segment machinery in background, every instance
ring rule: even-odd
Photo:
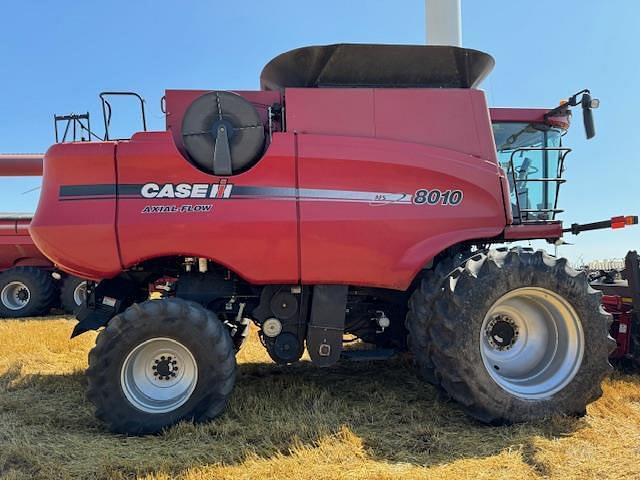
[[[623,370],[640,370],[640,257],[636,251],[629,251],[625,258],[623,271],[611,270],[599,270],[589,272],[590,283],[592,287],[603,292],[601,302],[604,309],[613,316],[613,322],[610,329],[610,334],[616,341],[616,347],[610,356],[612,363]]]
[[[18,318],[45,315],[53,308],[59,307],[72,315],[85,300],[87,282],[82,279],[56,269],[51,261],[46,258],[35,245],[28,231],[28,227],[31,221],[31,214],[0,214],[0,318]]]

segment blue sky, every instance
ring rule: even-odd
[[[146,97],[150,127],[164,128],[158,101],[166,88],[257,89],[259,73],[265,62],[282,51],[305,45],[344,42],[425,43],[424,0],[277,1],[237,0],[232,2],[158,0],[79,2],[5,2],[0,20],[0,152],[43,152],[53,141],[52,113],[91,112],[93,128],[101,132],[97,93],[104,90],[134,90]],[[640,157],[637,150],[638,133],[640,64],[637,60],[640,43],[640,1],[624,0],[613,2],[577,0],[537,0],[533,2],[506,0],[462,0],[463,46],[487,51],[496,58],[496,67],[483,85],[491,106],[555,106],[559,100],[587,86],[602,103],[596,114],[597,137],[587,143],[578,115],[564,143],[575,150],[568,158],[567,182],[561,191],[560,200],[566,223],[604,219],[620,213],[640,213]],[[622,257],[628,249],[640,249],[640,226],[624,230],[588,233],[566,238],[577,245],[561,247],[560,253],[574,260]],[[0,211],[34,211],[39,191],[21,193],[39,186],[39,178],[0,179]],[[132,111],[129,119],[113,116],[123,130],[136,128]]]

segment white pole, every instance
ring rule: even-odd
[[[461,29],[461,0],[425,0],[426,26],[426,40],[428,45],[441,45],[462,46]]]

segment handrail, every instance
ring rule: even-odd
[[[109,139],[109,127],[111,120],[111,115],[112,111],[110,103],[106,100],[105,96],[133,96],[137,98],[140,103],[143,131],[147,131],[146,117],[144,104],[145,104],[144,98],[135,92],[125,91],[109,91],[105,92],[101,92],[99,96],[101,100],[104,124],[105,128],[104,141],[113,140],[123,140],[121,139]]]
[[[558,197],[560,186],[567,181],[561,177],[564,167],[564,160],[567,154],[571,152],[572,148],[562,147],[520,147],[513,150],[509,159],[509,168],[511,172],[519,220],[520,223],[527,223],[527,220],[523,217],[522,213],[552,213],[552,221],[557,213],[561,213],[564,211],[557,208]],[[544,152],[555,151],[560,153],[558,163],[557,178],[550,177],[535,179],[517,180],[514,162],[514,154],[525,151],[539,151]],[[557,185],[554,199],[553,208],[521,209],[520,204],[520,194],[524,192],[519,192],[518,185],[519,182],[540,182],[547,184],[554,181]],[[544,197],[545,206],[549,205],[548,199]]]

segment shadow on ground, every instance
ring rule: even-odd
[[[396,360],[382,363],[343,363],[330,369],[319,369],[305,362],[290,366],[261,363],[240,364],[238,384],[226,413],[216,421],[203,425],[181,424],[158,436],[128,437],[109,434],[93,416],[92,409],[84,398],[85,378],[82,373],[58,375],[22,375],[19,363],[0,377],[0,475],[9,471],[17,478],[95,477],[100,478],[130,478],[134,475],[157,473],[179,474],[189,468],[221,463],[231,465],[242,463],[249,456],[270,458],[277,454],[288,455],[296,448],[317,446],[322,439],[348,429],[361,439],[368,457],[387,462],[431,466],[461,459],[490,456],[512,447],[522,449],[524,460],[544,476],[544,467],[535,462],[534,437],[554,438],[572,433],[583,425],[583,419],[555,418],[545,422],[499,427],[487,427],[470,419],[436,390],[419,379],[409,361]]]

